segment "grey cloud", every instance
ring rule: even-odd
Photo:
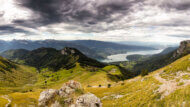
[[[190,8],[190,1],[188,0],[147,0],[146,4],[147,3],[149,5],[158,6],[162,8],[162,9],[173,10],[171,11],[176,10],[182,11],[187,10],[189,10]]]
[[[177,2],[174,0],[162,0],[154,1],[154,6],[150,3],[146,4],[146,1],[152,1],[150,0],[17,0],[19,6],[27,8],[33,11],[33,16],[30,20],[19,19],[13,21],[14,25],[22,26],[36,29],[41,26],[45,26],[54,24],[67,23],[69,26],[53,26],[60,28],[68,30],[85,32],[86,33],[96,33],[105,32],[111,30],[120,29],[124,29],[132,25],[127,25],[129,22],[136,21],[135,26],[169,26],[167,27],[174,26],[190,26],[190,22],[183,18],[174,18],[168,21],[160,21],[156,22],[152,21],[144,22],[141,20],[147,17],[151,17],[154,15],[147,16],[143,16],[138,22],[138,17],[135,18],[132,14],[137,14],[134,12],[143,11],[148,11],[143,9],[148,5],[150,6],[150,10],[156,6],[166,9],[166,12],[169,12],[168,9],[182,10],[181,11],[189,9],[190,5],[189,0],[181,0]],[[53,29],[49,28],[47,32],[51,32],[60,33]],[[123,23],[118,24],[113,22],[122,21]],[[37,16],[41,16],[37,18]],[[128,19],[123,19],[126,18]]]
[[[132,0],[134,1],[128,0],[18,0],[18,1],[22,7],[23,6],[28,8],[34,11],[35,14],[33,16],[35,17],[36,14],[39,14],[41,17],[37,19],[25,20],[15,20],[14,23],[25,26],[32,27],[41,26],[50,24],[61,23],[68,23],[71,25],[76,26],[80,26],[81,27],[77,29],[82,29],[83,31],[87,31],[84,29],[87,29],[92,26],[97,25],[101,22],[112,23],[112,22],[120,19],[124,16],[125,16],[130,12],[132,11],[131,8],[134,4],[145,1],[143,0]],[[118,17],[113,18],[112,15],[116,15],[114,14],[119,14]]]
[[[23,29],[13,27],[15,26],[9,25],[3,25],[1,26],[0,27],[0,34],[6,34],[19,33],[33,34],[35,33],[33,33],[25,30]]]
[[[190,1],[188,0],[166,0],[162,2],[161,7],[166,7],[164,8],[171,9],[182,10],[186,10],[190,9]]]
[[[180,34],[182,35],[168,35],[169,37],[173,37],[184,38],[188,38],[189,40],[190,36],[190,35],[184,34]]]

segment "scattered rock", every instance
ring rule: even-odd
[[[116,69],[110,69],[112,70],[108,72],[110,73],[114,73],[118,70]]]
[[[62,51],[61,49],[61,52],[63,55],[67,55],[74,54],[76,53],[74,49],[73,48],[65,47]]]
[[[52,105],[51,103],[51,107],[62,107],[62,105],[57,101],[55,101]]]
[[[48,104],[51,100],[53,98],[58,94],[58,91],[53,89],[49,89],[44,91],[40,94],[39,100],[39,104],[37,104],[41,107],[45,107],[47,104],[48,106]]]
[[[189,68],[188,66],[187,71],[190,71],[190,67]]]
[[[108,99],[109,96],[103,96],[105,97],[101,98],[101,100]]]
[[[63,84],[63,86],[58,90],[51,89],[43,91],[40,95],[39,102],[39,107],[62,107],[63,105],[60,105],[63,103],[58,102],[57,98],[64,98],[64,105],[68,106],[71,107],[102,107],[102,103],[101,103],[100,99],[93,94],[89,93],[83,95],[79,97],[75,100],[76,102],[77,103],[73,103],[74,101],[74,97],[72,97],[72,94],[77,90],[75,89],[80,89],[82,88],[80,83],[72,80],[68,82]]]
[[[81,89],[82,88],[80,83],[72,80],[64,84],[63,85],[62,87],[59,91],[59,95],[62,97],[66,97],[73,93],[73,91],[74,93],[76,89]]]
[[[116,99],[118,99],[123,97],[123,95],[117,95],[113,97]]]
[[[64,100],[65,103],[69,105],[73,104],[73,99],[72,98],[68,98]]]
[[[89,93],[88,93],[86,94],[85,94],[77,98],[76,102],[77,103],[71,106],[73,107],[102,107],[102,103],[101,103],[100,99],[93,94]]]

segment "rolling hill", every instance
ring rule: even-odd
[[[40,48],[35,50],[29,51],[21,49],[17,50],[11,50],[3,52],[1,55],[11,60],[19,62],[24,62],[21,64],[24,64],[38,68],[39,70],[43,68],[48,68],[52,70],[56,71],[62,68],[70,69],[71,68],[77,65],[76,64],[76,63],[80,63],[81,66],[88,66],[99,67],[103,67],[106,65],[93,59],[87,57],[79,51],[77,49],[65,47],[65,48],[61,50],[57,50],[53,48]]]

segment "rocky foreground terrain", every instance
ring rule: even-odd
[[[83,94],[83,90],[81,84],[78,82],[72,80],[68,82],[63,84],[63,85],[59,90],[51,89],[46,90],[42,92],[41,93],[39,98],[39,102],[38,106],[40,107],[44,107],[48,106],[53,107],[61,107],[65,106],[74,107],[102,107],[102,103],[101,103],[100,99],[93,94],[89,93]],[[77,92],[80,95],[79,97],[77,94]]]

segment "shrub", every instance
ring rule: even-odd
[[[112,87],[111,86],[111,84],[108,84],[108,88]]]
[[[144,70],[141,72],[141,76],[145,76],[148,75],[149,71],[148,73],[148,70]]]

